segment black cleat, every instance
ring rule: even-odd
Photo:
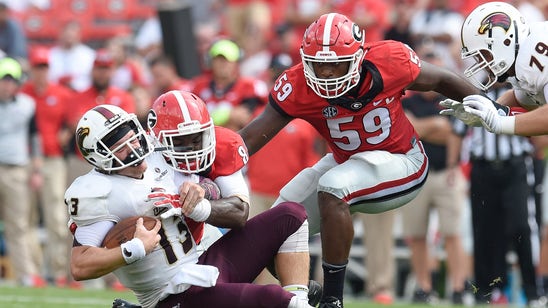
[[[329,296],[321,301],[319,307],[320,308],[343,308],[343,305],[341,300],[335,297],[331,296]]]
[[[323,290],[323,288],[321,284],[313,280],[309,280],[308,287],[308,302],[310,306],[316,307],[320,301],[322,296]]]
[[[122,299],[116,299],[113,301],[112,308],[142,308],[140,305],[134,304]]]

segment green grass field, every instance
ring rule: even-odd
[[[110,307],[114,298],[123,298],[131,301],[136,302],[135,296],[130,292],[119,292],[107,290],[78,290],[55,288],[46,288],[40,289],[5,286],[0,286],[0,307],[5,308],[50,308],[73,307],[83,308]],[[360,307],[375,308],[385,308],[386,306],[375,304],[365,300],[355,300],[349,299],[345,301],[345,308],[356,308]],[[430,308],[433,306],[421,305],[412,305],[405,303],[395,303],[390,307],[405,308]],[[447,305],[438,305],[435,307],[456,307]],[[218,308],[216,307],[206,307],[209,308]]]

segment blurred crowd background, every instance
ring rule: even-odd
[[[73,142],[73,132],[79,117],[89,108],[102,103],[114,104],[137,114],[145,127],[148,110],[155,98],[163,92],[176,89],[194,92],[206,102],[216,124],[238,130],[250,121],[268,102],[268,94],[276,79],[286,69],[300,62],[299,46],[306,27],[323,13],[335,11],[344,14],[366,30],[366,42],[388,39],[401,41],[411,46],[423,60],[443,66],[460,73],[464,68],[460,55],[460,27],[466,15],[478,5],[488,1],[479,0],[257,0],[2,0],[0,4],[0,55],[16,60],[16,64],[0,62],[0,79],[18,85],[11,88],[0,80],[0,101],[7,100],[17,93],[25,93],[35,101],[34,116],[23,124],[26,132],[38,134],[41,141],[25,161],[17,161],[9,151],[0,150],[0,173],[8,174],[13,166],[24,168],[24,192],[13,188],[11,181],[0,176],[0,266],[0,275],[3,282],[35,287],[50,285],[79,288],[104,287],[123,289],[113,278],[83,284],[71,281],[68,269],[68,256],[71,239],[66,223],[68,215],[63,199],[64,189],[78,176],[88,171],[90,167],[76,151]],[[390,304],[397,298],[419,302],[430,302],[432,296],[443,298],[450,290],[473,291],[473,243],[468,192],[467,155],[471,150],[463,133],[462,161],[463,183],[455,211],[439,215],[430,205],[437,202],[422,198],[423,206],[417,208],[427,220],[424,228],[405,227],[405,221],[423,223],[400,210],[377,215],[356,215],[356,241],[349,266],[347,293],[356,296],[367,296],[380,303]],[[294,120],[263,150],[252,157],[246,170],[251,188],[253,215],[269,207],[281,187],[300,170],[313,164],[329,150],[307,123]],[[532,148],[527,154],[538,163],[536,180],[529,183],[531,190],[537,193],[537,221],[542,227],[541,202],[545,142],[527,140]],[[529,22],[547,20],[548,0],[510,1],[525,15]],[[508,270],[513,281],[506,281],[501,290],[508,301],[519,302],[522,298],[516,271],[516,261],[509,240]],[[420,113],[408,103],[410,116],[422,137],[434,144],[444,143],[450,137],[429,135],[428,129],[421,130],[420,118],[438,112]],[[0,107],[0,145],[7,148],[12,123],[1,102]],[[15,250],[8,243],[24,244],[32,253],[28,260],[9,253]],[[407,99],[426,101],[434,111],[442,98],[436,96],[419,98],[408,92]],[[311,239],[312,262],[317,265],[321,254],[319,240]],[[320,280],[316,265],[311,273],[313,278]],[[450,121],[446,120],[447,134],[453,134]],[[453,298],[453,303],[465,303],[466,298]],[[451,228],[446,228],[445,219],[454,220]],[[446,168],[442,157],[440,165],[435,171]],[[23,221],[23,225],[12,226],[14,220]],[[440,192],[434,188],[429,194]]]

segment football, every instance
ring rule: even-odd
[[[155,225],[157,220],[153,217],[141,216],[133,216],[120,221],[112,227],[106,235],[103,241],[102,246],[108,248],[114,248],[119,246],[125,242],[133,239],[136,227],[136,222],[138,218],[143,217],[143,223],[146,229],[151,230]]]

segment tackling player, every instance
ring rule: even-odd
[[[516,8],[506,2],[489,2],[474,9],[466,19],[462,27],[461,33],[463,46],[462,51],[462,58],[473,58],[476,62],[463,72],[476,86],[483,90],[488,90],[497,82],[509,81],[513,88],[502,95],[495,104],[485,96],[475,95],[464,98],[463,102],[447,101],[440,103],[448,109],[440,111],[444,114],[454,115],[465,123],[476,126],[480,123],[491,132],[527,136],[548,134],[548,110],[546,104],[548,93],[548,22],[528,23]],[[536,109],[532,112],[521,112]]]
[[[192,93],[183,91],[169,91],[157,98],[152,105],[148,118],[149,133],[162,148],[162,154],[167,163],[152,167],[171,167],[176,186],[183,185],[190,175],[197,177],[213,180],[220,193],[217,199],[222,198],[223,202],[219,202],[211,209],[216,212],[217,221],[208,221],[208,223],[218,227],[232,228],[244,226],[249,214],[249,190],[242,169],[249,159],[246,148],[240,135],[230,129],[213,125],[204,103],[199,97]],[[308,224],[305,220],[302,230],[294,235],[293,241],[287,243],[275,260],[275,266],[281,285],[306,299],[309,294],[308,283],[314,283],[314,288],[319,286],[313,282],[308,282],[309,264],[308,245],[297,245],[308,242]],[[204,223],[197,223],[191,220],[187,221],[195,239],[202,239]],[[315,306],[319,300],[319,296],[311,299],[311,305]],[[320,290],[312,290],[317,294]]]
[[[264,145],[293,118],[301,118],[309,122],[328,142],[332,151],[312,167],[304,170],[291,180],[280,192],[278,203],[289,200],[305,205],[309,219],[310,235],[321,231],[324,282],[324,292],[320,307],[342,307],[343,289],[346,266],[354,234],[351,214],[355,212],[379,213],[400,207],[416,196],[428,173],[428,162],[417,133],[404,114],[400,100],[406,90],[436,91],[450,98],[459,99],[479,92],[474,86],[454,73],[420,60],[410,46],[394,41],[383,41],[364,44],[365,32],[343,14],[331,13],[321,16],[307,28],[301,47],[302,62],[281,74],[271,91],[268,105],[258,117],[240,131],[251,156]]]
[[[75,180],[65,193],[65,201],[68,206],[74,237],[71,260],[71,272],[76,280],[96,278],[113,271],[123,284],[134,291],[142,307],[310,307],[307,302],[276,285],[263,286],[250,283],[257,275],[283,248],[285,243],[295,233],[302,229],[307,215],[303,208],[293,203],[287,203],[249,220],[243,227],[232,229],[199,257],[196,247],[196,243],[182,215],[199,222],[213,222],[218,218],[212,209],[217,201],[204,199],[205,190],[191,179],[178,191],[170,174],[147,165],[155,165],[154,159],[164,159],[159,155],[151,156],[153,148],[134,114],[129,114],[116,106],[100,105],[85,113],[79,122],[76,134],[76,142],[83,157],[96,168]],[[114,224],[122,219],[137,215],[148,216],[160,216],[160,220],[152,230],[147,230],[139,219],[136,226],[135,237],[117,248],[109,249],[102,247],[103,238]],[[204,104],[202,108],[205,122],[210,122]],[[181,199],[171,200],[178,192]]]

